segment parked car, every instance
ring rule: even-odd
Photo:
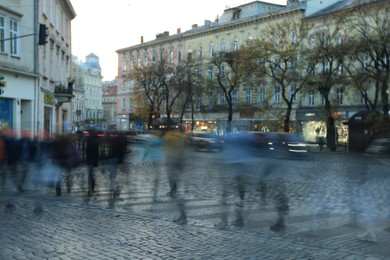
[[[378,139],[374,139],[368,147],[367,147],[365,152],[368,154],[383,155],[390,155],[390,138],[376,138]]]
[[[192,133],[190,136],[190,144],[198,151],[202,150],[207,151],[212,151],[216,150],[219,151],[223,151],[224,144],[224,140],[223,137],[217,135],[209,132],[195,132],[197,133]]]

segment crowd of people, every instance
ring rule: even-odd
[[[0,133],[0,161],[1,191],[9,200],[7,207],[12,208],[14,195],[23,192],[26,179],[30,178],[36,186],[36,191],[40,191],[43,196],[43,188],[52,187],[55,191],[56,196],[62,196],[64,190],[68,193],[72,192],[74,168],[79,167],[86,167],[86,176],[80,179],[86,179],[87,185],[80,183],[87,201],[97,192],[95,173],[97,168],[101,163],[101,139],[96,131],[91,129],[86,137],[83,133],[68,134],[51,138],[32,138],[28,136],[17,137],[8,133]],[[187,220],[185,195],[189,193],[189,181],[185,179],[185,167],[188,159],[186,146],[187,142],[184,134],[177,128],[150,131],[149,138],[143,142],[144,147],[141,161],[159,165],[154,173],[154,180],[152,192],[153,201],[157,202],[161,201],[159,188],[161,177],[166,175],[169,187],[163,193],[176,203],[179,215],[175,222],[179,224],[186,224]],[[221,170],[220,175],[222,195],[222,205],[227,206],[227,192],[230,188],[233,180],[239,200],[237,203],[236,220],[232,222],[237,226],[243,226],[243,215],[242,211],[249,182],[253,182],[255,176],[258,187],[264,200],[267,192],[266,176],[273,170],[277,168],[272,160],[263,161],[261,174],[257,168],[253,143],[247,135],[243,134],[226,139],[221,168],[229,171]],[[122,168],[127,149],[126,137],[121,132],[115,132],[106,137],[110,144],[105,146],[109,155],[104,162],[104,168],[108,174],[107,186],[109,190],[108,207],[114,207],[120,191],[117,175]],[[288,214],[288,200],[284,193],[283,187],[278,187],[279,191],[275,198],[276,207],[279,214],[278,220],[270,229],[278,231],[285,229],[285,219]],[[216,225],[222,228],[227,226],[227,214],[221,213],[221,223]],[[36,212],[42,212],[42,206],[37,199]],[[160,167],[160,162],[164,162],[164,167]]]

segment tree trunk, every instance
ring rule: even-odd
[[[287,110],[285,116],[284,120],[284,124],[283,131],[287,133],[290,131],[290,118],[292,109],[291,104],[288,104]]]

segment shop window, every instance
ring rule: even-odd
[[[314,100],[315,102],[314,95],[314,91],[309,91],[308,96],[308,106],[314,106],[315,104]]]
[[[13,114],[12,103],[12,99],[4,98],[0,98],[0,130],[7,129],[12,129],[13,127]]]

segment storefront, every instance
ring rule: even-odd
[[[49,93],[44,93],[44,98],[43,125],[43,130],[45,134],[52,134],[53,132],[54,113],[55,101],[55,96]]]
[[[13,107],[13,99],[7,98],[0,98],[0,130],[12,129],[14,128],[13,123],[13,117],[14,112]]]
[[[301,123],[302,133],[306,141],[313,142],[317,142],[321,138],[326,138],[327,132],[327,127],[326,116],[324,112],[312,109],[314,110],[303,110],[297,111],[297,121]],[[336,134],[336,139],[339,144],[348,142],[348,126],[344,124],[348,120],[350,112],[346,111],[337,111],[332,114],[335,120]]]

